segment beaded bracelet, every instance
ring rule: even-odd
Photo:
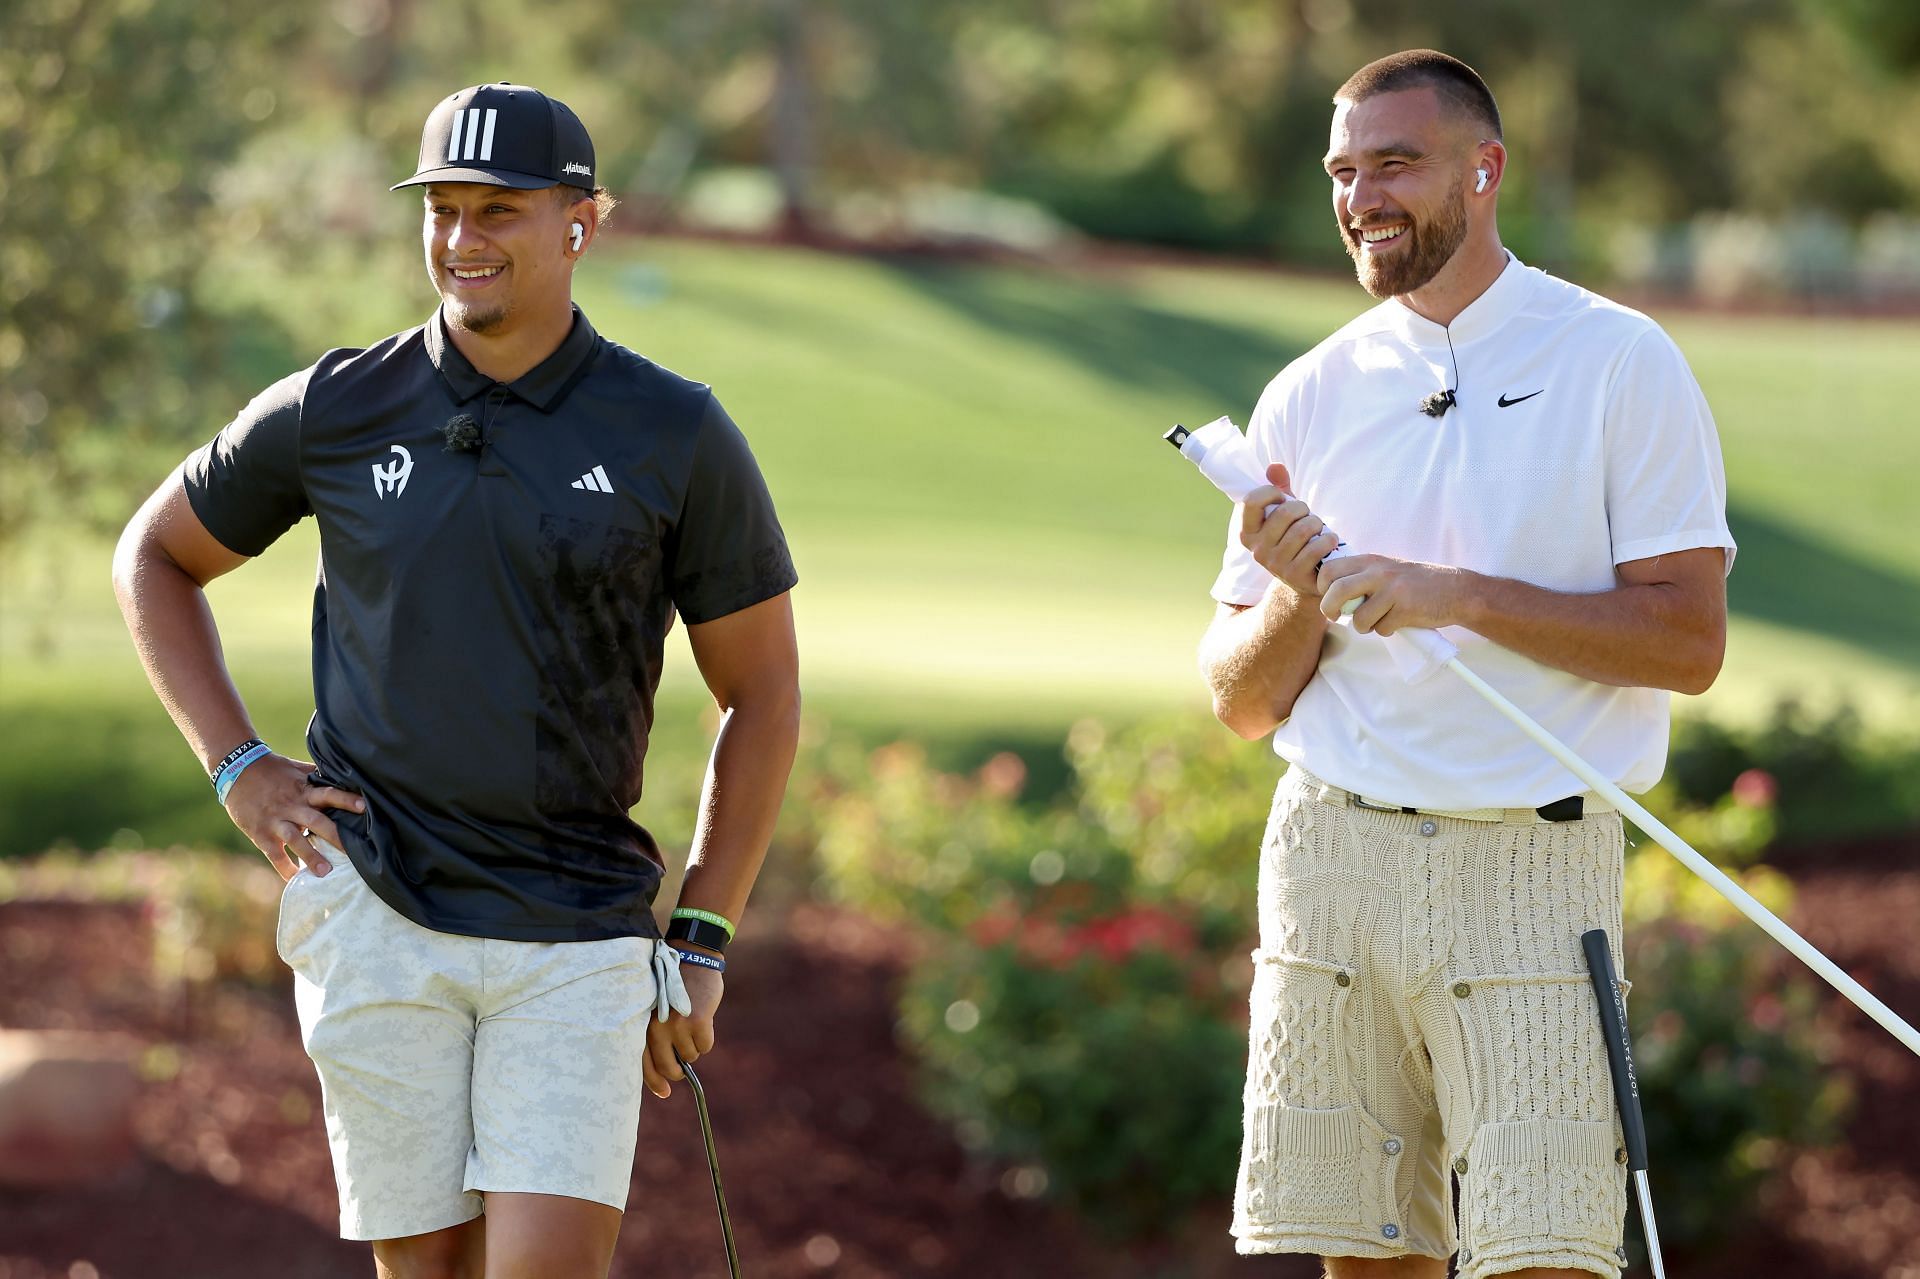
[[[242,773],[253,763],[271,753],[271,749],[255,737],[243,743],[224,758],[211,777],[217,800],[224,805],[231,789]]]
[[[674,947],[679,956],[680,962],[693,964],[724,975],[727,967],[726,959]]]

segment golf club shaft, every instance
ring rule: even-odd
[[[1633,1170],[1632,1176],[1637,1194],[1640,1217],[1649,1252],[1649,1257],[1655,1279],[1665,1279],[1664,1265],[1652,1208],[1647,1169]]]
[[[1920,1032],[1819,951],[1627,794],[1457,659],[1452,657],[1446,665],[1554,757],[1749,918],[1912,1051],[1920,1056]]]
[[[718,1164],[716,1147],[704,1090],[697,1076],[690,1066],[681,1060],[680,1064],[694,1097],[721,1225],[731,1279],[740,1279],[738,1256]]]
[[[1664,1279],[1664,1272],[1647,1179],[1648,1147],[1625,1009],[1606,931],[1597,927],[1582,934],[1580,940],[1597,1001],[1599,1016],[1607,1051],[1608,1067],[1621,1125],[1628,1170],[1636,1186],[1643,1229],[1656,1279]]]

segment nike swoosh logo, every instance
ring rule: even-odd
[[[1544,393],[1544,387],[1542,390],[1512,399],[1506,398],[1503,393],[1498,399],[1498,406],[1502,408],[1509,407]]]

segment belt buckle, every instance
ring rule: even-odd
[[[1349,802],[1351,806],[1373,811],[1397,814],[1410,813],[1416,813],[1417,809],[1396,805],[1374,802],[1355,792],[1348,792]]]

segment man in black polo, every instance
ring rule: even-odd
[[[154,687],[207,768],[233,820],[288,879],[277,942],[294,972],[303,1036],[321,1077],[346,1237],[371,1239],[380,1275],[605,1275],[630,1174],[641,1086],[661,1095],[712,1042],[726,949],[764,855],[797,743],[797,662],[788,594],[796,578],[767,490],[745,441],[710,392],[599,336],[571,301],[571,274],[610,209],[585,128],[566,106],[528,87],[494,83],[452,95],[429,115],[412,186],[423,188],[426,265],[442,303],[428,323],[361,350],[336,350],[263,392],[156,492],[128,526],[115,559],[115,589]],[[225,666],[203,589],[311,514],[321,529],[308,764],[260,745]],[[713,753],[681,903],[663,942],[650,908],[663,873],[656,843],[627,813],[638,800],[665,635],[677,613],[725,721]]]

